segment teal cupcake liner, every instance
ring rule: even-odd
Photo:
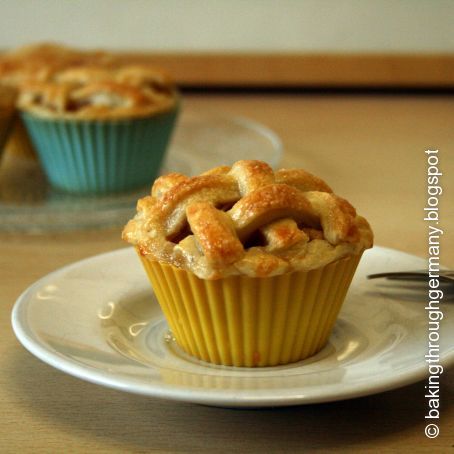
[[[120,120],[86,120],[52,119],[40,117],[27,112],[21,113],[44,170],[51,185],[56,188],[68,192],[90,194],[102,194],[128,191],[151,183],[158,175],[174,126],[179,109],[176,106],[173,110],[155,114],[150,117]]]

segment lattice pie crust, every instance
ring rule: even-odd
[[[357,254],[372,246],[373,234],[368,222],[356,212],[349,202],[334,194],[329,186],[321,179],[301,169],[282,169],[275,172],[264,162],[243,160],[235,163],[232,167],[224,166],[215,168],[199,176],[190,178],[181,174],[174,173],[158,178],[153,185],[151,195],[138,200],[137,214],[126,226],[123,232],[123,238],[137,247],[142,256],[189,270],[202,279],[216,279],[232,275],[246,275],[252,277],[264,277],[277,275],[296,270],[306,271],[318,268],[348,255]]]

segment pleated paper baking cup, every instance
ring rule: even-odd
[[[178,108],[169,111],[142,118],[119,120],[62,120],[42,118],[28,113],[22,113],[23,117],[45,172],[52,186],[61,190],[75,193],[100,194],[128,191],[151,183],[157,176],[166,151],[176,119]]]
[[[2,151],[7,139],[11,132],[14,121],[14,108],[4,108],[0,107],[0,152]]]
[[[12,126],[11,131],[5,146],[5,152],[9,155],[27,159],[35,161],[37,160],[37,155],[33,144],[30,138],[25,125],[21,117],[17,116],[14,121]]]
[[[138,252],[176,342],[188,354],[210,363],[243,367],[271,366],[295,362],[316,354],[326,345],[359,261],[361,254],[344,258],[319,269],[306,272],[294,272],[267,278],[253,278],[245,276],[234,276],[216,280],[204,280],[187,271],[143,257]]]

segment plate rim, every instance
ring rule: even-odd
[[[85,263],[121,254],[132,254],[135,250],[131,247],[124,247],[85,258],[59,268],[43,276],[23,291],[17,299],[12,309],[11,318],[12,327],[15,335],[24,348],[40,360],[56,369],[69,375],[91,383],[121,391],[150,397],[215,406],[230,407],[248,407],[252,408],[276,406],[288,406],[332,402],[367,396],[403,387],[417,382],[426,378],[429,374],[427,365],[423,356],[420,363],[414,363],[413,367],[408,368],[391,376],[386,376],[384,381],[378,382],[376,377],[362,385],[351,386],[340,391],[335,389],[338,384],[324,385],[325,391],[314,395],[309,395],[302,394],[290,396],[271,393],[265,397],[262,390],[255,394],[251,394],[251,390],[235,390],[225,389],[221,392],[217,390],[179,388],[165,383],[144,383],[140,380],[130,379],[126,380],[115,378],[115,374],[104,372],[97,368],[82,364],[70,359],[56,350],[52,351],[37,339],[29,335],[26,329],[29,325],[24,316],[31,301],[31,296],[49,280],[64,274],[74,268],[82,267]],[[454,364],[454,352],[444,351],[440,355],[440,363],[445,370]],[[421,260],[421,257],[391,248],[380,246],[373,247],[384,252],[396,253]]]

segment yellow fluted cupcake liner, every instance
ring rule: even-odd
[[[344,258],[319,269],[306,272],[298,271],[268,278],[253,278],[245,276],[233,276],[216,280],[204,280],[187,271],[143,257],[139,254],[167,321],[178,345],[187,353],[205,361],[217,364],[248,367],[271,366],[299,361],[315,354],[326,345],[359,261],[361,254]]]
[[[15,116],[15,112],[14,107],[8,108],[0,106],[0,156],[4,145],[7,139],[11,132]]]
[[[1,157],[5,144],[11,132],[16,116],[16,110],[15,103],[17,92],[14,88],[6,86],[0,84],[0,157]]]
[[[27,159],[36,161],[37,157],[34,146],[31,141],[28,134],[27,130],[20,116],[18,116],[15,121],[8,139],[5,146],[5,152],[12,156],[19,157]]]

